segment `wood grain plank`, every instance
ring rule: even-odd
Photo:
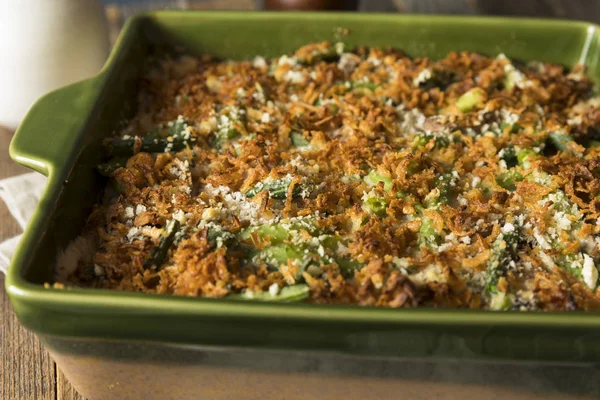
[[[54,364],[49,355],[34,335],[23,328],[18,321],[6,294],[4,288],[4,276],[0,274],[0,357],[1,361],[0,386],[0,399],[25,399],[56,400],[56,394]],[[15,164],[8,156],[8,147],[12,134],[7,130],[0,127],[0,179],[28,171],[28,170]],[[0,202],[0,242],[19,233],[20,229],[18,225],[10,215],[4,203]]]
[[[76,390],[70,383],[64,374],[63,374],[58,367],[56,370],[56,380],[57,400],[85,400],[85,398],[79,394]]]

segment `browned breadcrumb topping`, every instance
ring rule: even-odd
[[[492,58],[469,52],[450,53],[444,59],[412,58],[392,49],[360,48],[348,53],[341,45],[325,42],[306,45],[293,54],[271,59],[258,57],[250,61],[220,61],[207,56],[166,59],[143,80],[138,112],[122,133],[106,142],[110,155],[129,150],[121,168],[115,158],[108,163],[110,182],[106,201],[95,208],[81,236],[68,247],[60,258],[56,279],[64,285],[205,297],[354,304],[366,306],[479,308],[501,310],[567,310],[600,308],[597,269],[600,265],[600,192],[599,101],[582,66],[567,70],[561,66],[537,62],[522,65],[501,55]]]

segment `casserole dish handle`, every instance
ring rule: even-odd
[[[67,165],[70,151],[79,138],[79,134],[86,120],[85,116],[89,115],[95,102],[100,85],[100,77],[94,77],[53,91],[45,95],[35,102],[18,128],[10,144],[9,153],[16,162],[22,165],[48,176],[53,176]]]

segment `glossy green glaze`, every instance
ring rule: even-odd
[[[230,58],[247,58],[257,54],[273,56],[314,40],[333,40],[336,27],[350,28],[348,45],[389,45],[413,55],[442,56],[453,50],[471,50],[493,55],[503,52],[509,57],[557,62],[570,66],[579,62],[587,63],[594,78],[600,77],[598,31],[597,26],[575,22],[515,19],[400,15],[334,14],[201,13],[168,11],[144,15],[129,21],[104,69],[97,77],[50,93],[36,103],[15,135],[9,151],[15,160],[49,176],[49,182],[39,206],[12,261],[6,280],[7,290],[22,323],[42,336],[144,340],[205,345],[237,346],[294,350],[324,350],[377,356],[449,357],[487,359],[592,362],[600,359],[600,315],[596,313],[531,313],[422,309],[401,310],[298,304],[277,304],[174,297],[98,290],[59,290],[43,288],[43,282],[49,281],[57,252],[76,236],[105,182],[93,169],[103,156],[98,150],[101,139],[118,128],[120,122],[132,115],[135,106],[136,82],[149,56],[180,47],[192,53],[204,52]]]

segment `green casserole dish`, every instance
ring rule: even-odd
[[[429,16],[339,14],[197,13],[167,11],[138,16],[129,21],[103,71],[94,78],[57,90],[40,99],[32,108],[11,142],[10,155],[18,162],[50,177],[45,192],[14,256],[6,280],[7,290],[22,324],[37,333],[75,386],[90,398],[185,397],[228,398],[279,398],[282,388],[304,388],[289,398],[338,398],[343,387],[345,398],[385,398],[401,388],[401,381],[389,378],[417,379],[419,371],[429,370],[417,362],[408,375],[406,358],[482,361],[522,361],[594,364],[600,357],[600,319],[596,313],[533,313],[424,309],[398,310],[300,304],[249,303],[221,300],[187,298],[98,290],[45,288],[44,282],[50,281],[57,254],[77,235],[105,182],[94,170],[102,155],[98,149],[104,136],[118,129],[121,122],[134,114],[138,79],[142,76],[149,55],[181,48],[192,53],[209,53],[223,58],[244,59],[257,55],[272,56],[287,52],[309,42],[331,39],[334,28],[349,28],[348,45],[394,46],[413,56],[441,57],[453,50],[468,50],[490,55],[503,53],[512,58],[559,63],[568,66],[586,64],[591,77],[600,78],[598,27],[583,22]],[[332,376],[325,380],[314,373]],[[466,384],[474,380],[455,378]],[[265,380],[265,385],[257,385],[255,380]]]

